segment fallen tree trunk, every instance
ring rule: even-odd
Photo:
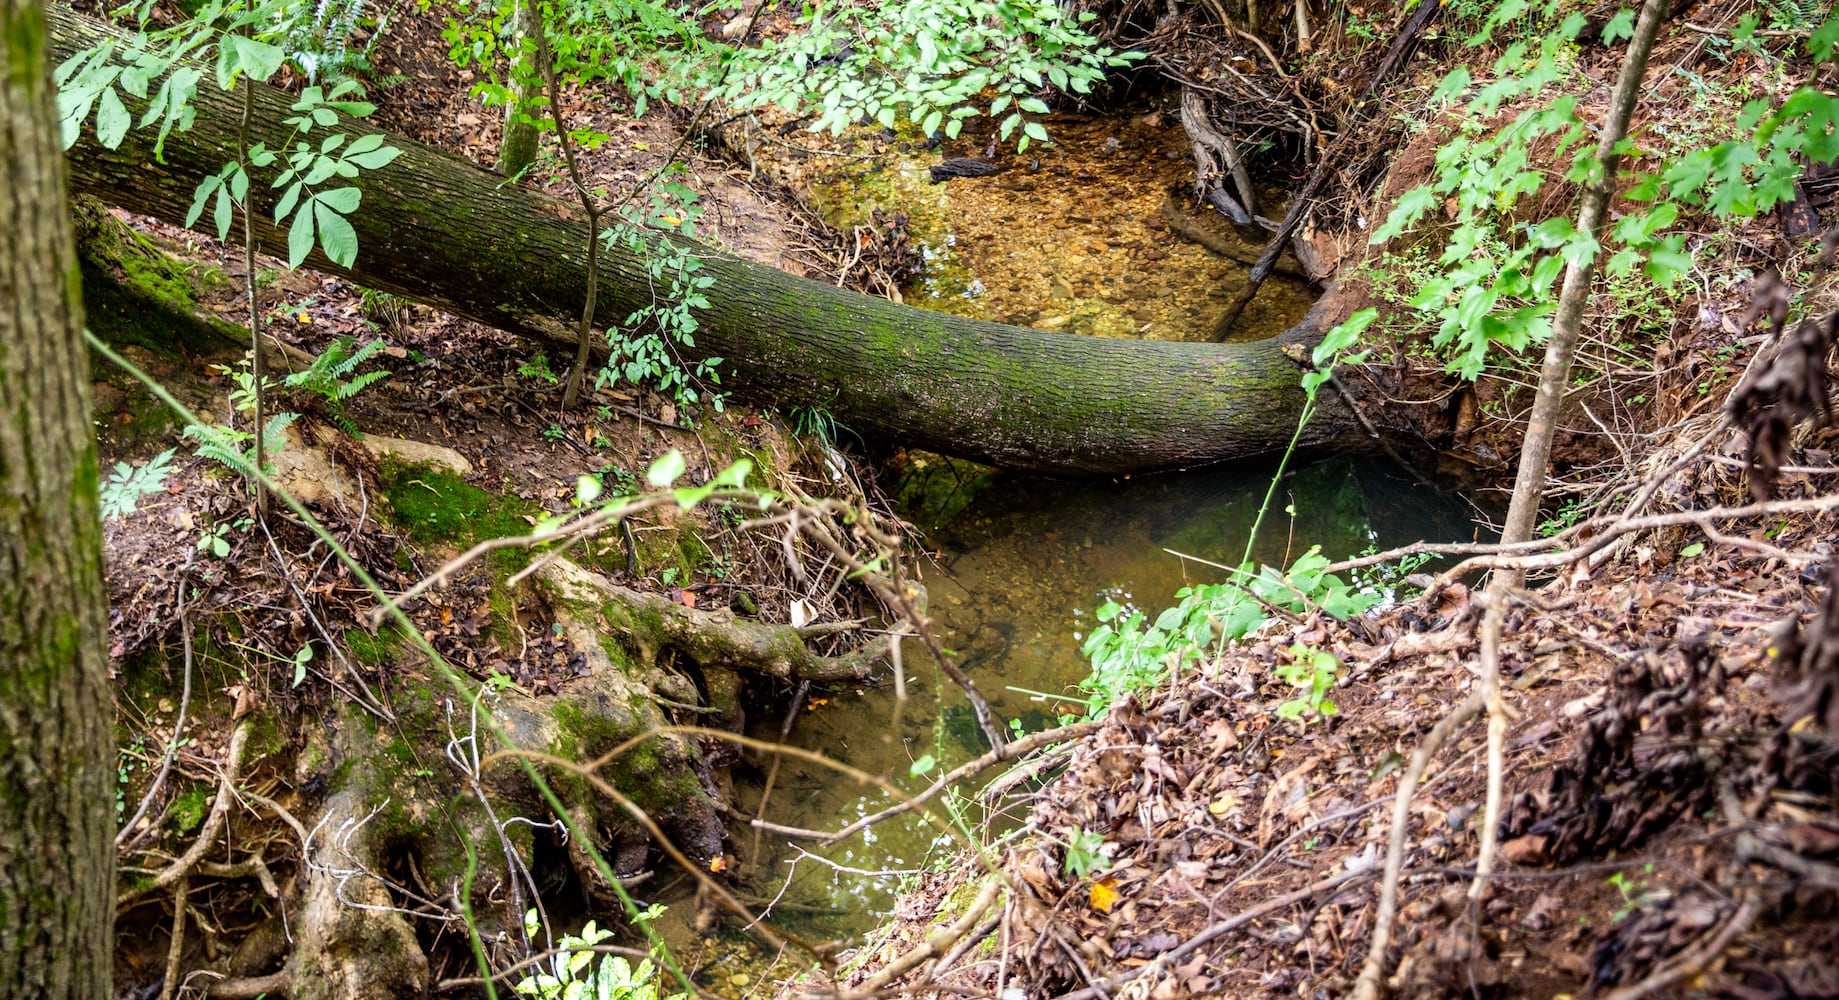
[[[705,274],[714,277],[691,357],[722,357],[724,384],[738,399],[763,405],[823,407],[857,433],[1029,472],[1054,475],[1119,474],[1196,466],[1284,449],[1303,403],[1296,366],[1281,351],[1285,343],[1317,339],[1337,317],[1324,305],[1283,336],[1253,343],[1224,345],[1111,340],[1005,326],[899,306],[698,248]],[[337,267],[316,251],[307,265],[512,332],[572,347],[577,342],[566,318],[578,312],[585,292],[587,227],[575,208],[471,164],[401,137],[388,137],[403,155],[360,177],[364,205],[350,217],[362,248],[353,268]],[[116,151],[101,147],[89,128],[69,155],[72,186],[119,207],[182,225],[198,182],[234,158],[244,99],[205,83],[198,87],[193,128],[170,135],[156,164],[151,130],[134,129]],[[600,296],[603,316],[623,316],[651,302],[644,260],[618,247],[602,255]],[[292,144],[287,93],[258,84],[248,140],[277,148]],[[111,36],[113,28],[55,9],[49,17],[59,60]],[[286,256],[286,233],[270,223],[274,193],[257,183],[255,238],[265,252]],[[1322,445],[1348,431],[1351,419],[1332,409],[1316,416],[1303,444]],[[374,130],[342,121],[338,129],[354,137]]]

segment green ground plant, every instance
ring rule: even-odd
[[[1340,673],[1341,664],[1338,658],[1326,650],[1314,649],[1297,642],[1288,651],[1290,662],[1277,666],[1274,672],[1280,679],[1299,689],[1298,695],[1279,704],[1274,713],[1280,718],[1306,721],[1311,716],[1323,718],[1340,713],[1337,704],[1328,697]]]
[[[1081,648],[1091,665],[1091,672],[1080,684],[1087,719],[1100,718],[1119,697],[1159,685],[1175,673],[1196,666],[1267,624],[1276,613],[1300,614],[1320,610],[1340,619],[1360,614],[1387,599],[1384,589],[1351,583],[1325,571],[1331,561],[1314,545],[1286,569],[1255,564],[1251,557],[1257,534],[1303,428],[1313,418],[1316,395],[1339,363],[1363,361],[1366,352],[1347,354],[1378,314],[1371,309],[1361,311],[1329,332],[1311,354],[1314,369],[1301,378],[1306,400],[1291,446],[1277,469],[1249,534],[1239,565],[1206,564],[1229,574],[1224,582],[1183,588],[1175,593],[1176,604],[1151,619],[1144,611],[1108,601],[1094,611],[1098,624],[1085,638]],[[1321,696],[1304,704],[1321,715]]]
[[[546,1000],[678,1000],[688,994],[661,992],[662,975],[649,957],[634,963],[622,955],[596,952],[595,948],[614,936],[613,932],[589,920],[578,934],[564,935],[555,946],[555,953],[542,970],[517,980],[512,987],[516,995]],[[544,930],[542,918],[535,909],[525,913],[525,930],[529,939],[537,940]],[[652,904],[634,919],[648,925],[666,910],[662,905]]]
[[[382,340],[373,340],[358,346],[353,337],[339,337],[316,357],[307,368],[289,375],[282,381],[285,386],[318,396],[325,405],[330,416],[346,432],[355,436],[359,433],[356,425],[346,414],[346,405],[364,390],[390,376],[391,371],[379,369],[357,374],[356,369],[370,360],[386,346]]]
[[[167,449],[137,468],[126,462],[117,462],[99,486],[99,499],[101,515],[104,520],[122,517],[133,512],[142,498],[164,490],[166,477],[172,472],[171,462],[175,454],[176,449]]]

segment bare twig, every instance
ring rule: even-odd
[[[548,949],[529,956],[513,964],[493,972],[489,981],[500,982],[516,974],[533,968],[565,952],[571,954],[594,954],[615,955],[638,960],[652,959],[651,952],[623,946],[602,944],[594,945],[573,944],[565,948],[560,947]],[[437,993],[482,986],[488,981],[484,976],[442,979],[433,987]]]
[[[161,987],[160,1000],[173,1000],[179,983],[179,971],[183,954],[185,922],[190,877],[181,874],[173,885],[173,905],[174,913],[165,974]]]
[[[292,974],[285,969],[270,975],[221,980],[206,988],[206,995],[219,1000],[253,1000],[266,996],[291,996],[293,983]]]
[[[1475,903],[1482,900],[1497,851],[1501,803],[1504,789],[1504,754],[1507,724],[1507,710],[1502,700],[1501,687],[1500,639],[1509,597],[1508,584],[1505,574],[1496,574],[1487,592],[1488,607],[1481,626],[1481,675],[1478,690],[1488,712],[1487,745],[1487,777],[1486,792],[1474,878],[1468,896]]]
[[[991,751],[948,772],[924,790],[885,809],[857,820],[834,832],[803,830],[769,825],[756,820],[755,827],[786,834],[821,840],[825,844],[834,844],[864,829],[893,817],[916,809],[956,782],[997,764],[1024,756],[1038,749],[1058,743],[1075,741],[1100,729],[1101,722],[1091,720],[1029,735]]]
[[[1623,536],[1669,527],[1803,513],[1823,513],[1839,510],[1839,493],[1810,498],[1770,501],[1733,507],[1726,506],[1625,519],[1611,517],[1593,518],[1548,538],[1497,544],[1472,543],[1436,544],[1418,543],[1329,565],[1323,572],[1338,573],[1388,562],[1414,554],[1476,554],[1438,575],[1440,585],[1476,570],[1510,566],[1525,570],[1558,568],[1585,558]],[[1546,551],[1576,540],[1575,547],[1556,552]]]
[[[134,814],[122,825],[115,838],[115,845],[119,851],[130,851],[150,834],[151,827],[136,834],[135,829],[161,791],[175,761],[187,717],[192,685],[193,665],[193,624],[187,608],[185,593],[189,579],[188,571],[195,552],[188,551],[185,564],[179,572],[179,603],[176,612],[180,619],[183,662],[183,676],[181,697],[174,723],[173,732],[163,756],[160,768],[141,800]]]
[[[983,915],[998,899],[1005,884],[1000,878],[989,878],[974,901],[955,922],[935,932],[917,946],[889,963],[854,989],[837,992],[835,1000],[866,1000],[879,996],[881,990],[923,962],[942,955],[976,926]]]

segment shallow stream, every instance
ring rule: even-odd
[[[1156,614],[1183,585],[1221,580],[1221,572],[1168,551],[1237,564],[1277,463],[1235,463],[1186,474],[1069,483],[1009,476],[931,455],[909,454],[891,471],[905,517],[923,530],[929,556],[922,574],[940,636],[1004,719],[1036,732],[1079,709],[1064,698],[1089,671],[1079,649],[1095,607],[1111,599]],[[1240,284],[1245,268],[1172,235],[1165,216],[1170,190],[1192,179],[1185,138],[1170,114],[1153,111],[1129,117],[1055,120],[1056,146],[1004,159],[1005,173],[932,186],[920,178],[928,159],[847,171],[818,193],[833,216],[878,208],[910,211],[926,255],[926,269],[908,302],[1008,322],[1106,336],[1201,340]],[[1473,534],[1468,505],[1383,463],[1334,458],[1294,466],[1279,482],[1252,555],[1264,563],[1287,565],[1313,545],[1332,558],[1420,539],[1467,539]],[[891,689],[816,695],[798,715],[791,742],[916,791],[930,780],[910,774],[914,761],[930,756],[947,768],[986,750],[965,698],[948,684],[940,703],[940,679],[917,641],[905,646],[910,699],[900,708]],[[947,855],[937,827],[907,817],[878,825],[815,856],[763,840],[758,893],[794,905],[774,918],[825,936],[848,937],[873,927],[891,912],[902,875]],[[885,794],[787,757],[765,812],[773,822],[809,829],[836,829],[891,803]],[[1302,317],[1314,294],[1299,282],[1273,278],[1240,326],[1249,338],[1275,334]],[[776,740],[781,719],[761,719],[752,735]],[[742,789],[738,806],[751,813],[759,801],[757,789]],[[983,155],[971,141],[943,156]],[[1214,229],[1235,238],[1223,220]]]

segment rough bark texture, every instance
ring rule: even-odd
[[[90,999],[109,996],[111,981],[113,829],[110,824],[112,733],[107,674],[96,464],[76,262],[57,142],[57,119],[47,67],[45,24],[38,0],[0,0],[0,505],[0,996]]]
[[[858,433],[1024,470],[1052,474],[1126,473],[1195,466],[1283,449],[1302,405],[1297,369],[1282,353],[1283,342],[1317,338],[1332,318],[1321,308],[1283,337],[1254,343],[1221,345],[1123,341],[1035,331],[931,313],[840,290],[707,250],[703,273],[716,278],[691,357],[721,356],[725,387],[745,401],[785,407],[820,405]],[[543,194],[503,185],[502,177],[405,139],[390,138],[405,153],[388,167],[363,175],[364,204],[352,217],[362,248],[354,269],[340,269],[315,253],[309,265],[504,329],[574,346],[566,318],[577,314],[585,291],[585,229],[578,210]],[[69,156],[75,188],[130,210],[182,223],[198,180],[232,158],[242,98],[200,84],[195,128],[168,138],[162,166],[153,163],[150,132],[137,129],[116,152],[99,147],[90,130]],[[600,292],[603,316],[625,315],[651,301],[643,261],[619,248],[605,254]],[[278,146],[290,138],[280,122],[291,97],[259,86],[251,140]],[[107,37],[108,28],[74,15],[52,15],[59,58]],[[1332,409],[1318,415],[1304,442],[1319,445],[1346,432],[1350,419]],[[257,237],[267,251],[284,254],[285,232],[258,224]],[[264,218],[273,192],[256,195]],[[339,129],[354,136],[367,130],[348,122]]]

